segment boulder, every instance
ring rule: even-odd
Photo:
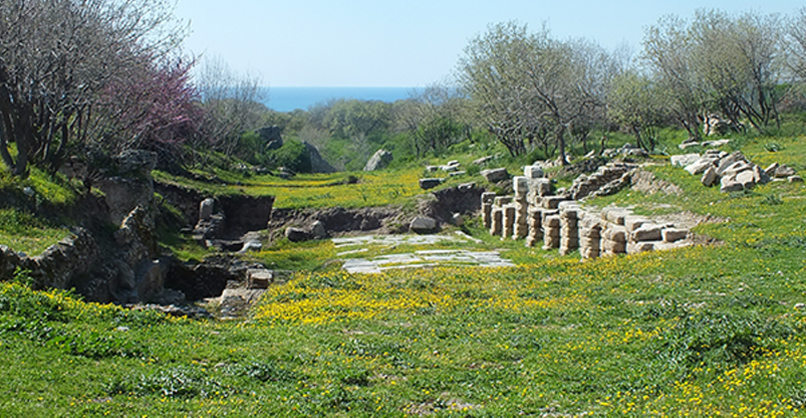
[[[409,228],[412,231],[416,233],[427,233],[434,232],[437,227],[437,221],[433,218],[422,216],[416,216],[411,222]]]
[[[742,171],[736,175],[736,181],[743,185],[743,189],[750,190],[754,188],[756,184],[755,179],[755,173],[749,169],[748,171]]]
[[[307,241],[311,239],[311,234],[304,229],[296,227],[288,227],[285,231],[285,235],[288,240],[292,242],[300,242]]]
[[[739,192],[745,189],[741,182],[736,181],[735,177],[723,177],[721,180],[721,185],[720,192],[724,193],[735,192]]]
[[[215,200],[211,198],[207,198],[202,201],[199,206],[199,220],[208,220],[213,215],[214,211],[215,204]]]
[[[306,150],[310,157],[311,169],[311,173],[334,173],[338,171],[322,157],[317,148],[313,145],[303,141],[303,145],[305,146]]]
[[[311,226],[311,233],[314,239],[321,240],[327,238],[327,232],[324,223],[318,220],[313,222]]]
[[[443,179],[437,178],[427,178],[425,179],[421,179],[419,180],[419,184],[420,188],[424,190],[428,190],[436,187],[443,183]]]
[[[454,225],[461,228],[464,224],[464,218],[462,214],[460,213],[454,213],[452,216],[452,221],[453,225]]]
[[[498,168],[496,169],[482,170],[480,174],[489,182],[494,183],[504,180],[509,179],[509,174],[506,168]]]
[[[718,177],[715,167],[711,166],[704,172],[700,182],[706,187],[710,187],[714,185],[717,181]]]
[[[383,169],[387,167],[393,160],[393,155],[389,152],[383,149],[379,149],[368,161],[363,170],[366,171],[374,171]]]

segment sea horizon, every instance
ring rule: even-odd
[[[373,100],[391,103],[400,100],[404,100],[421,91],[422,87],[331,87],[327,86],[319,87],[306,86],[302,87],[270,87],[262,87],[268,91],[262,102],[266,107],[279,112],[290,112],[297,109],[307,110],[311,107],[320,104],[324,104],[332,100],[346,99]]]

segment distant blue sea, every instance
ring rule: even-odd
[[[390,103],[399,100],[407,99],[415,92],[420,90],[416,88],[406,87],[269,87],[268,92],[264,100],[264,104],[271,109],[282,112],[288,112],[297,109],[308,110],[312,105],[323,104],[331,100],[338,99],[376,100]]]

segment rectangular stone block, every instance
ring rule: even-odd
[[[602,237],[607,240],[622,243],[626,243],[628,235],[626,229],[622,226],[612,225],[608,225],[608,227],[603,230]]]
[[[626,253],[627,245],[623,242],[616,242],[608,240],[602,241],[602,250],[607,253],[614,254],[621,254]]]
[[[642,225],[631,233],[630,236],[631,241],[635,242],[639,242],[658,241],[662,240],[662,227],[658,225],[652,224],[644,224]]]
[[[589,248],[593,249],[600,250],[601,246],[601,240],[599,239],[581,238],[579,240],[579,244],[581,248]]]
[[[529,179],[537,179],[542,178],[544,177],[544,173],[542,167],[538,166],[528,166],[524,167],[524,176]]]
[[[650,220],[644,217],[638,216],[630,215],[625,217],[624,225],[628,232],[632,232],[639,228],[645,224],[650,223]]]
[[[667,228],[662,230],[663,241],[670,243],[676,242],[681,240],[686,239],[690,231],[686,229]]]
[[[628,214],[625,210],[618,208],[606,208],[602,210],[602,218],[607,221],[614,224],[623,226],[625,222],[625,219]]]

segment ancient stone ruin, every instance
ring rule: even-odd
[[[790,167],[773,163],[765,169],[751,162],[739,151],[730,154],[726,152],[712,149],[707,151],[702,155],[696,153],[672,156],[671,161],[672,165],[682,167],[692,175],[701,175],[701,182],[704,186],[709,187],[719,184],[721,192],[725,193],[751,190],[757,185],[766,184],[772,181],[804,182],[802,178]]]
[[[499,196],[490,192],[481,195],[481,209],[482,222],[492,235],[515,240],[525,239],[525,245],[529,247],[541,246],[543,250],[557,249],[562,256],[578,250],[583,260],[608,255],[635,253],[673,248],[689,244],[690,231],[670,223],[656,222],[648,218],[634,215],[629,209],[609,207],[599,210],[583,207],[579,201],[589,197],[612,195],[636,182],[646,183],[651,174],[644,172],[634,165],[617,163],[602,166],[594,173],[578,177],[569,189],[553,193],[551,181],[545,177],[540,166],[524,167],[524,176],[513,177],[514,196]],[[655,181],[654,190],[669,193],[678,193],[677,189],[671,185]]]

